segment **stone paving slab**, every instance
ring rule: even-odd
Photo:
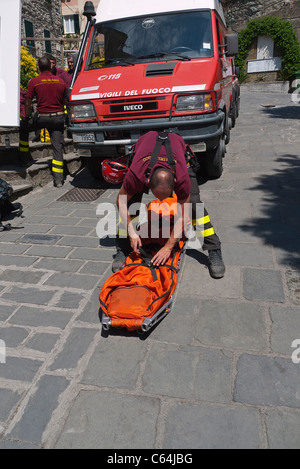
[[[108,339],[100,342],[94,352],[86,369],[81,382],[84,384],[89,384],[113,388],[134,389],[139,373],[139,364],[145,357],[147,346],[139,341],[120,337],[118,341]],[[119,360],[115,359],[119,354]],[[130,355],[130,360],[127,359]]]
[[[172,397],[217,402],[230,402],[231,398],[231,368],[233,356],[229,352],[227,355],[217,350],[206,350],[198,347],[157,344],[154,348],[146,364],[142,382],[142,387],[145,392],[149,393]],[[177,368],[182,369],[179,376],[177,372]]]
[[[271,347],[274,352],[278,354],[282,354],[288,356],[291,354],[291,351],[296,349],[296,347],[292,348],[293,341],[300,337],[300,324],[299,320],[300,314],[300,307],[272,306],[270,309],[270,317],[272,322],[271,329]]]
[[[6,436],[9,438],[13,438],[19,440],[31,442],[41,443],[44,430],[53,412],[57,407],[59,397],[68,386],[69,382],[65,377],[44,375],[38,383],[38,389],[29,400],[21,419],[14,427],[12,431]]]
[[[275,410],[268,410],[266,414],[266,423],[268,435],[268,439],[269,445],[271,449],[299,449],[300,445],[300,439],[299,428],[300,416],[299,412],[277,409]]]
[[[209,277],[206,253],[190,249],[186,253],[171,311],[159,324],[145,335],[121,330],[103,331],[100,322],[99,295],[104,282],[111,274],[111,265],[115,250],[112,238],[98,239],[96,229],[98,222],[115,220],[113,205],[101,207],[100,203],[115,204],[118,188],[109,187],[96,201],[81,203],[57,201],[62,195],[89,178],[85,170],[68,178],[63,188],[55,190],[51,184],[36,189],[22,198],[25,218],[12,221],[13,231],[0,232],[0,385],[0,449],[76,448],[129,450],[148,448],[154,451],[203,448],[300,449],[300,424],[299,385],[300,374],[299,219],[299,106],[292,103],[288,93],[250,93],[242,91],[241,112],[231,136],[224,162],[224,172],[220,180],[199,179],[201,195],[221,240],[226,269],[225,277],[217,281]],[[262,106],[271,102],[277,107],[271,109]]]
[[[163,448],[174,449],[188,449],[192,448],[197,449],[256,449],[264,447],[263,429],[261,419],[258,410],[253,408],[229,407],[185,403],[174,406],[169,413],[166,426]]]
[[[81,391],[66,423],[65,432],[58,440],[55,449],[78,448],[85,449],[101,447],[103,449],[130,449],[134,446],[135,449],[151,449],[155,446],[156,424],[160,404],[159,399],[150,397],[121,394],[110,392],[88,391]],[[103,412],[103,409],[109,409],[109,412]]]
[[[72,317],[72,313],[71,313],[57,309],[46,308],[42,309],[35,306],[29,306],[21,305],[16,312],[9,317],[8,322],[9,323],[17,325],[17,324],[39,328],[44,328],[51,327],[61,329],[65,329],[66,325],[68,324]]]
[[[249,300],[256,300],[285,303],[285,298],[282,280],[281,272],[273,270],[260,270],[248,268],[244,270],[244,297]]]
[[[226,266],[226,275],[217,281],[213,279],[209,276],[208,269],[206,266],[199,264],[199,259],[202,260],[201,252],[191,253],[187,252],[182,276],[181,289],[185,296],[196,296],[230,298],[240,298],[241,282],[241,269],[237,266]]]
[[[263,306],[258,303],[254,303],[235,301],[230,300],[226,301],[202,300],[199,305],[199,312],[200,312],[194,337],[196,343],[206,346],[222,347],[232,349],[259,351],[263,352],[268,350],[268,337],[267,330],[268,326],[265,317],[265,310]]]
[[[263,406],[285,406],[295,408],[300,408],[299,391],[300,367],[295,365],[290,358],[270,357],[244,354],[240,356],[237,366],[237,376],[235,386],[234,400],[237,402]],[[256,377],[253,383],[253,376]]]

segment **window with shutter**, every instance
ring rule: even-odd
[[[67,34],[74,34],[75,32],[74,15],[69,15],[71,16],[64,16],[63,21],[64,19],[64,33]]]
[[[76,14],[74,16],[74,26],[75,34],[79,34],[80,32],[79,16],[80,15]]]
[[[26,37],[34,37],[34,29],[32,21],[24,20],[25,34]],[[30,51],[31,53],[35,47],[35,41],[33,40],[27,40],[26,43]]]
[[[52,53],[51,42],[49,41],[45,41],[45,52],[50,54]],[[50,38],[50,31],[45,29],[44,30],[44,37],[46,38]]]

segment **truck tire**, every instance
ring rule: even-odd
[[[230,141],[230,132],[232,128],[232,118],[228,116],[227,117],[226,122],[225,139],[225,144],[227,145]]]
[[[232,128],[234,128],[236,123],[236,118],[237,118],[236,114],[237,114],[236,106],[236,102],[234,102],[232,106],[231,117],[232,124]]]
[[[218,146],[206,152],[204,161],[205,165],[206,174],[209,178],[216,179],[221,177],[223,170],[223,158],[225,154],[225,143],[223,139],[221,139]]]
[[[238,118],[240,109],[240,89],[238,88],[235,101],[235,113],[236,119]]]

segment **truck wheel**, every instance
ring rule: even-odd
[[[214,179],[220,178],[222,174],[223,170],[223,158],[225,154],[225,144],[224,140],[220,140],[219,145],[212,149],[207,151],[205,155],[205,168],[207,176]]]
[[[239,93],[236,99],[236,118],[238,118],[240,109],[240,95]]]
[[[231,117],[227,117],[227,126],[225,136],[225,144],[227,145],[230,141],[230,132],[232,128],[232,121]]]
[[[236,103],[234,103],[232,107],[231,118],[232,124],[232,128],[234,128],[236,123],[236,113],[237,115],[236,107]]]

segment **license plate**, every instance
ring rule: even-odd
[[[95,142],[95,137],[94,133],[89,133],[75,134],[74,132],[73,137],[73,141],[77,143],[78,142]]]

